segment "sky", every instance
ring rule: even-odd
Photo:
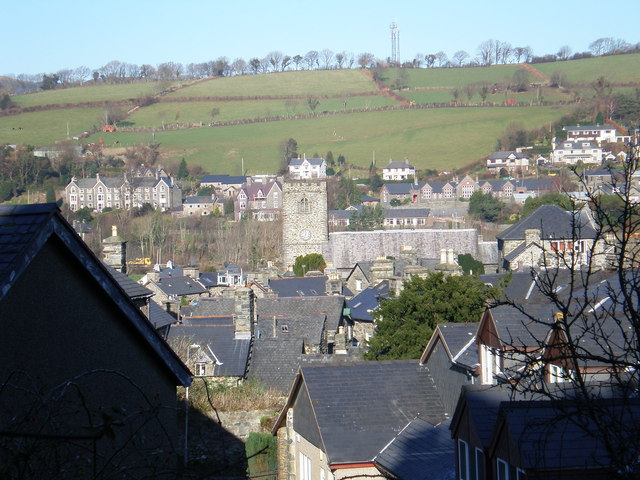
[[[535,55],[555,53],[566,44],[575,52],[587,51],[590,43],[601,37],[620,38],[632,44],[640,43],[640,31],[637,27],[637,0],[620,0],[611,3],[594,0],[483,1],[473,0],[436,2],[432,1],[325,0],[314,2],[287,0],[260,1],[256,0],[106,0],[102,1],[88,0],[0,0],[3,21],[0,30],[0,75],[49,73],[83,66],[94,70],[113,60],[127,63],[156,65],[170,61],[184,64],[199,63],[226,56],[230,61],[237,59],[264,58],[269,52],[278,51],[290,56],[328,49],[334,52],[371,53],[382,60],[391,56],[390,23],[395,22],[399,29],[399,49],[401,61],[410,61],[418,54],[444,52],[450,57],[460,49],[476,57],[479,44],[488,39],[504,41],[514,46],[531,47]]]

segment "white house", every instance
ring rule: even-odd
[[[313,158],[307,159],[305,154],[304,156],[292,159],[289,164],[289,174],[291,178],[296,179],[325,178],[326,176],[326,161],[322,158]]]
[[[551,163],[561,163],[575,165],[580,161],[585,164],[602,164],[603,150],[597,143],[590,141],[565,141],[556,144],[554,141],[554,148],[551,154]]]
[[[614,143],[617,141],[616,128],[610,125],[578,125],[572,126],[564,126],[563,130],[567,132],[567,141],[573,142],[586,141],[593,141],[600,145],[604,142]]]
[[[529,159],[522,155],[521,153],[513,151],[500,151],[494,153],[487,158],[487,169],[492,172],[499,172],[503,167],[506,171],[511,172],[518,170],[527,171],[529,167]]]
[[[387,181],[390,180],[405,180],[411,177],[415,177],[415,167],[409,164],[407,159],[400,161],[394,162],[390,160],[388,165],[383,168],[383,180]]]

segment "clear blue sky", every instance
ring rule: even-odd
[[[0,74],[21,74],[52,73],[62,69],[83,66],[95,69],[113,60],[129,63],[156,65],[163,62],[198,63],[224,56],[230,59],[262,57],[276,50],[292,56],[314,50],[348,51],[356,54],[368,51],[380,59],[391,56],[390,22],[395,21],[400,29],[400,55],[402,61],[412,60],[416,55],[444,51],[449,57],[458,50],[464,50],[475,57],[479,43],[487,39],[506,41],[515,46],[530,46],[536,55],[555,53],[562,45],[569,45],[574,52],[587,50],[592,41],[602,37],[621,38],[632,44],[640,42],[637,0],[619,0],[615,3],[596,0],[481,1],[477,0],[438,2],[430,1],[327,0],[315,2],[284,0],[184,0],[180,1],[118,0],[47,0],[3,0],[0,4],[3,20],[0,32]]]

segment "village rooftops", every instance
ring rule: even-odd
[[[515,224],[496,235],[496,237],[499,241],[514,240],[525,240],[525,230],[538,229],[542,239],[560,239],[585,238],[592,239],[597,237],[596,232],[583,212],[568,212],[554,205],[543,205],[535,211]]]

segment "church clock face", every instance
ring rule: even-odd
[[[301,230],[303,231],[300,231],[299,235],[302,240],[309,240],[311,236],[311,232],[309,230],[305,229]]]

